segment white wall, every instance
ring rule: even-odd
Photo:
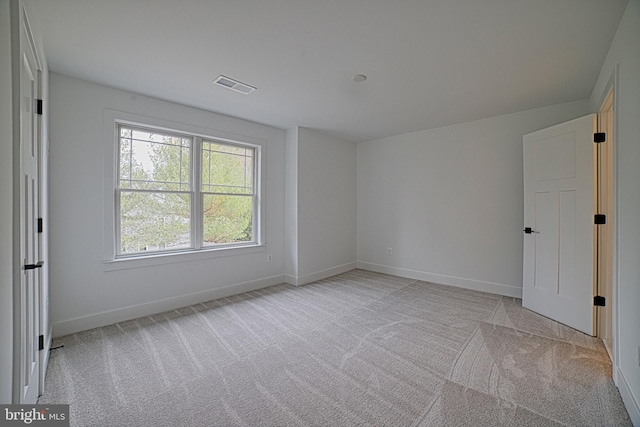
[[[523,209],[523,169],[522,136],[527,133],[587,114],[590,107],[587,100],[541,108],[430,130],[396,136],[357,144],[357,243],[358,267],[408,277],[520,297],[522,285]],[[387,248],[392,248],[392,255],[388,255]]]
[[[298,285],[299,268],[298,243],[298,133],[298,127],[286,130],[285,167],[285,255],[284,265],[285,281],[291,284]]]
[[[287,131],[287,220],[287,260],[285,266],[286,282],[296,285],[302,285],[356,268],[356,144],[337,139],[307,128],[297,127]]]
[[[617,178],[617,267],[617,295],[618,339],[614,351],[619,367],[614,376],[634,425],[640,426],[640,238],[640,0],[630,0],[595,86],[591,98],[591,109],[597,111],[611,76],[618,72],[614,105],[617,123],[614,127],[617,132]]]
[[[0,149],[2,153],[0,157],[0,404],[12,403],[13,331],[13,294],[12,289],[13,237],[13,166],[12,119],[11,46],[9,7],[9,0],[0,0]]]
[[[285,131],[262,125],[135,94],[52,73],[50,77],[50,212],[51,316],[55,336],[73,332],[278,283],[283,282],[284,232],[284,165]],[[145,267],[107,271],[103,262],[103,144],[114,143],[103,139],[104,112],[106,108],[225,132],[236,135],[266,140],[266,249],[259,252]],[[273,261],[267,262],[267,254],[272,254]]]
[[[356,268],[356,144],[337,139],[307,128],[298,128],[298,218],[299,284],[306,283]]]

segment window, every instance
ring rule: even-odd
[[[118,143],[117,180],[115,194],[116,257],[129,257],[156,253],[190,251],[251,245],[259,245],[259,173],[260,146],[184,133],[121,123],[117,127]]]

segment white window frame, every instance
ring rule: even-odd
[[[105,271],[148,266],[251,253],[265,250],[265,182],[266,176],[263,161],[266,149],[266,141],[249,136],[232,134],[214,129],[107,109],[104,115],[104,242],[103,266]],[[120,125],[164,132],[192,138],[191,157],[191,222],[196,224],[191,226],[191,240],[193,247],[169,251],[140,252],[129,254],[119,254],[118,250],[120,237],[118,183]],[[200,164],[202,145],[202,140],[254,149],[253,241],[207,246],[202,245],[202,220],[197,217],[202,208],[201,175]]]
[[[136,125],[120,121],[116,121],[116,151],[119,152],[122,139],[120,131],[121,127],[125,127],[134,130],[148,131],[161,133],[175,137],[187,139],[191,141],[190,147],[189,170],[189,190],[143,190],[120,188],[119,184],[120,170],[120,157],[119,154],[115,162],[116,177],[115,182],[115,204],[114,208],[115,224],[115,237],[116,251],[115,258],[120,259],[172,252],[186,252],[200,249],[198,242],[196,229],[198,225],[199,218],[194,213],[199,212],[198,208],[198,204],[196,200],[197,194],[196,181],[195,177],[197,160],[194,155],[199,141],[198,137],[183,132],[169,131],[155,127]],[[121,209],[121,194],[124,192],[135,192],[137,191],[148,193],[179,194],[189,194],[190,198],[190,204],[189,208],[190,218],[190,234],[189,238],[191,245],[190,247],[171,250],[145,251],[126,253],[121,253],[121,217],[120,213]]]

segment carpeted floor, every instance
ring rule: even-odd
[[[611,364],[601,342],[522,308],[516,299],[358,270],[353,271],[298,288],[280,285],[63,337],[53,343],[65,347],[52,352],[41,404],[70,403],[71,426],[358,426],[631,426],[631,422],[611,378]]]

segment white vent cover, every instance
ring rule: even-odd
[[[220,75],[215,79],[213,83],[217,84],[224,87],[241,93],[246,95],[257,89],[254,87],[240,82],[222,75]]]

